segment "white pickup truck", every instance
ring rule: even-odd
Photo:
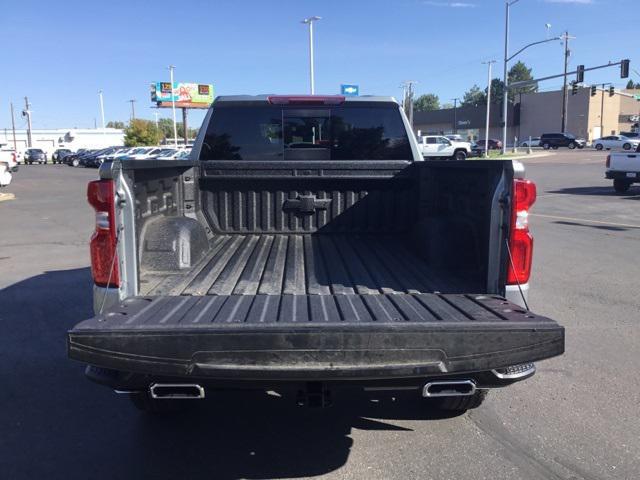
[[[0,149],[0,187],[8,186],[11,182],[12,178],[12,172],[16,172],[18,170],[17,157],[15,150],[10,150]]]
[[[630,186],[634,183],[640,183],[640,147],[638,147],[635,153],[623,152],[613,152],[607,156],[605,178],[613,180],[613,186],[616,192],[623,193],[629,190]]]
[[[452,140],[444,136],[429,135],[427,136],[417,136],[416,138],[423,157],[430,159],[444,159],[465,160],[472,152],[471,143]]]

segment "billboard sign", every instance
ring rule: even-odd
[[[173,89],[170,82],[157,82],[151,85],[151,98],[153,102],[160,104],[174,101],[182,106],[187,106],[192,105],[195,107],[209,106],[213,101],[214,97],[214,92],[213,85],[209,84],[186,83],[178,82],[173,82]]]

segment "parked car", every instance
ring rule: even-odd
[[[24,163],[30,165],[34,163],[45,164],[47,163],[47,156],[45,152],[41,149],[37,148],[30,148],[25,151],[24,158]]]
[[[64,163],[63,160],[65,156],[70,154],[73,153],[72,150],[65,148],[61,148],[55,150],[51,157],[53,165],[54,164],[60,164]]]
[[[520,146],[526,148],[530,146],[533,147],[539,147],[540,145],[540,137],[531,137],[530,139],[528,138],[520,143]]]
[[[620,135],[610,135],[597,139],[592,142],[594,147],[598,150],[620,148],[624,150],[629,150],[636,149],[640,143],[640,138],[630,138],[626,136]]]
[[[128,158],[139,160],[148,159],[157,156],[161,151],[166,149],[166,147],[142,147],[131,153],[127,155],[127,159]]]
[[[623,136],[633,139],[635,139],[640,138],[640,133],[636,132],[620,132],[620,135]]]
[[[581,149],[586,146],[586,140],[583,138],[576,138],[573,134],[567,133],[544,133],[540,139],[540,146],[547,150],[551,148],[556,150],[560,147],[568,147],[569,149],[573,149],[577,148]]]
[[[85,156],[90,155],[97,150],[85,149],[81,149],[83,150],[78,150],[78,153],[68,155],[63,158],[64,163],[70,166],[77,167],[84,164],[82,163]]]
[[[183,165],[152,158],[142,162],[126,158],[104,164],[86,194],[96,213],[96,228],[90,242],[95,317],[81,321],[67,333],[67,353],[73,359],[88,365],[84,373],[93,381],[127,394],[135,406],[150,413],[179,407],[225,388],[298,392],[297,403],[322,406],[329,403],[332,389],[410,390],[428,406],[459,412],[480,406],[488,390],[530,378],[535,372],[534,362],[559,355],[564,352],[564,328],[524,307],[531,268],[533,242],[526,219],[537,194],[533,181],[513,177],[517,171],[512,161],[424,162],[401,107],[391,97],[368,97],[364,109],[359,98],[308,96],[241,96],[216,99],[204,121],[203,138]]]
[[[488,140],[489,150],[496,149],[502,149],[503,144],[501,140],[495,139],[490,139]],[[482,140],[478,140],[476,143],[477,148],[478,148],[482,151],[486,150],[485,149],[485,141],[483,138]]]
[[[465,142],[453,141],[444,136],[430,135],[416,137],[420,151],[425,159],[444,159],[465,160],[471,153],[471,143]]]
[[[12,179],[12,175],[11,168],[8,162],[6,162],[0,159],[0,187],[4,187],[10,185]]]

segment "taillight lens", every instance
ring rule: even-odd
[[[99,180],[89,182],[87,192],[88,202],[95,210],[95,230],[90,241],[90,247],[92,274],[95,284],[104,287],[119,287],[119,275],[116,245],[117,241],[115,221],[115,197],[113,180]]]
[[[533,242],[533,238],[529,231],[528,224],[528,220],[529,210],[535,202],[537,193],[535,184],[531,180],[515,179],[514,182],[512,216],[509,243],[511,254],[511,259],[508,264],[507,277],[507,284],[511,285],[527,283],[530,277],[532,264]]]

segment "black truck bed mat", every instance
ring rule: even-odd
[[[142,295],[303,295],[421,293],[429,292],[460,293],[476,291],[480,288],[461,278],[457,278],[450,272],[437,272],[407,246],[404,238],[399,235],[317,234],[295,235],[235,235],[216,236],[207,255],[190,270],[172,273],[157,273],[143,275],[140,288]]]
[[[69,357],[101,367],[147,374],[247,379],[391,378],[486,370],[539,360],[561,354],[564,349],[564,330],[553,321],[524,310],[496,295],[422,294],[327,295],[242,295],[139,297],[127,299],[119,308],[80,323],[68,335]]]

